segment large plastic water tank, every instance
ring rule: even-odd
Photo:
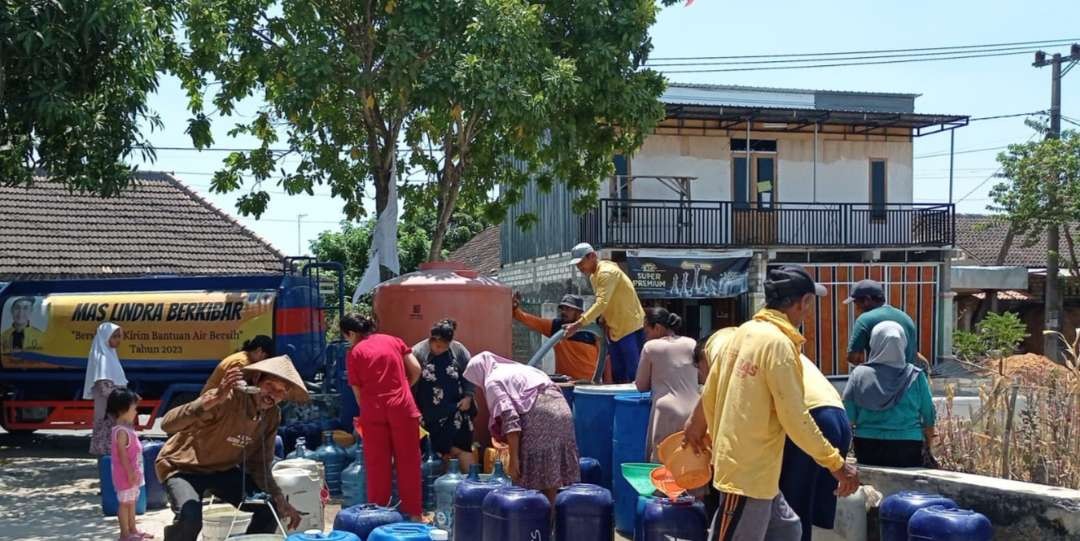
[[[706,541],[708,524],[703,503],[695,501],[693,497],[682,497],[676,500],[671,500],[664,498],[656,499],[646,504],[641,521],[642,541],[668,541],[672,539],[678,539],[682,541]]]
[[[634,393],[614,397],[614,412],[612,454],[612,489],[615,505],[615,526],[618,531],[626,533],[633,532],[634,526],[635,508],[639,494],[626,480],[621,474],[621,464],[626,463],[640,463],[645,461],[647,428],[651,406],[651,393]]]
[[[561,491],[557,496],[555,502],[556,515],[555,534],[555,541],[611,541],[613,528],[612,514],[613,510],[613,503],[610,491],[602,487],[591,484],[574,484]]]
[[[374,296],[374,309],[379,331],[399,337],[407,344],[413,344],[428,337],[433,324],[445,318],[455,319],[458,324],[455,339],[463,343],[474,353],[488,351],[507,358],[512,358],[511,330],[512,326],[512,289],[496,280],[483,276],[459,262],[444,261],[420,264],[420,270],[385,281],[376,288]]]
[[[634,384],[620,384],[618,385],[577,385],[574,390],[575,407],[573,413],[576,439],[580,456],[596,458],[600,465],[601,475],[599,485],[610,489],[612,485],[612,446],[614,415],[614,397],[621,394],[638,393]]]
[[[488,494],[483,501],[483,532],[482,541],[545,541],[551,538],[550,504],[546,496],[538,491],[515,487],[502,487]]]
[[[888,496],[882,501],[879,511],[881,541],[908,541],[908,523],[914,513],[920,509],[932,506],[939,506],[954,509],[958,506],[953,500],[940,495],[914,491],[902,491]]]
[[[971,510],[951,509],[939,506],[931,506],[916,511],[912,516],[908,525],[908,537],[910,541],[990,541],[993,537],[993,529],[988,517]]]
[[[334,520],[333,529],[351,533],[363,540],[367,539],[368,535],[377,527],[405,521],[405,517],[397,510],[370,504],[364,504],[341,509]]]

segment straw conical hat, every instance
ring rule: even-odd
[[[248,374],[261,373],[272,375],[290,384],[286,400],[293,402],[303,403],[309,401],[309,395],[302,379],[288,355],[282,355],[263,360],[244,367],[243,371]]]

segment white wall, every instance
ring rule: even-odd
[[[833,135],[819,135],[818,150],[816,202],[869,203],[869,159],[887,159],[887,200],[891,203],[910,203],[913,199],[912,164],[912,143],[908,141],[844,141]],[[680,135],[652,135],[631,159],[630,172],[631,176],[668,175],[697,177],[691,184],[692,198],[696,200],[728,200],[732,197],[730,138],[722,136]],[[780,202],[814,202],[813,134],[752,133],[751,138],[777,139],[778,172],[776,200]],[[635,180],[632,189],[634,199],[677,199],[677,194],[654,180]]]

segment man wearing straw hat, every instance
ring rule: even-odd
[[[288,356],[278,356],[238,369],[230,369],[219,384],[191,402],[170,410],[162,420],[162,429],[170,435],[155,463],[156,474],[162,482],[174,513],[174,522],[165,528],[165,541],[195,541],[202,528],[202,496],[209,495],[238,507],[257,489],[269,495],[278,514],[290,529],[298,526],[301,520],[299,513],[288,503],[271,475],[275,438],[280,421],[279,402],[306,402],[309,397],[303,382]],[[246,533],[274,533],[278,527],[269,505],[255,504],[242,506],[254,514]]]

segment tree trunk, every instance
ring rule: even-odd
[[[443,244],[456,203],[457,198],[460,192],[460,178],[463,168],[460,164],[455,166],[452,160],[447,158],[444,163],[443,173],[439,183],[440,188],[438,196],[437,209],[437,221],[432,237],[428,255],[428,261],[436,261],[441,259]]]

